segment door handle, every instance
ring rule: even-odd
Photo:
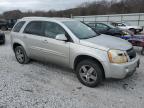
[[[24,35],[23,38],[26,39],[28,37]]]
[[[48,43],[48,41],[47,40],[43,40],[44,43]]]

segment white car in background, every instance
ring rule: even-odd
[[[143,27],[139,26],[133,26],[128,23],[123,23],[111,22],[111,24],[123,30],[129,30],[133,32],[134,34],[139,33],[143,31]]]

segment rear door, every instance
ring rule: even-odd
[[[21,32],[21,30],[25,23],[25,21],[21,21],[17,23],[14,27],[11,32],[11,44],[13,47],[13,43],[20,41],[24,42],[23,41],[23,38]]]
[[[23,35],[23,39],[26,45],[26,46],[28,49],[29,54],[31,58],[40,59],[40,60],[44,60],[43,51],[42,52],[43,47],[42,42],[43,42],[44,34],[43,29],[44,31],[43,27],[44,29],[43,22],[41,21],[32,21],[28,23],[24,30]]]

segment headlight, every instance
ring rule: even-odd
[[[113,63],[120,64],[128,62],[128,60],[126,52],[119,50],[109,50],[108,55],[110,62],[111,63]]]
[[[130,33],[126,31],[123,31],[123,35],[129,35]]]

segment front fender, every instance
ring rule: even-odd
[[[108,60],[107,51],[99,49],[97,49],[93,48],[80,45],[71,45],[70,52],[70,65],[73,70],[74,68],[74,62],[77,57],[82,55],[89,56],[96,59],[101,63],[104,64],[101,62],[107,62]]]

